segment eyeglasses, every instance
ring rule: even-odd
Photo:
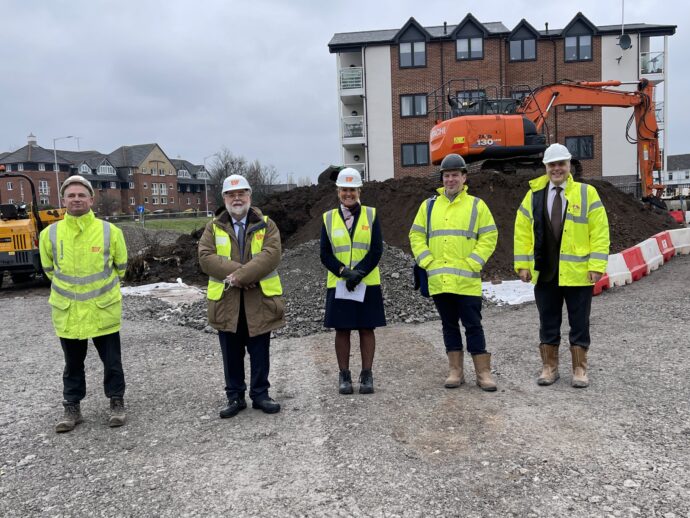
[[[232,199],[238,198],[239,199],[247,197],[249,193],[245,191],[230,191],[232,192],[227,192],[223,193],[223,196],[227,198]]]

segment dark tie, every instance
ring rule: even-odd
[[[243,262],[244,253],[245,235],[244,224],[240,221],[236,221],[237,231],[237,237],[240,253],[240,262]]]
[[[562,188],[560,187],[554,187],[555,197],[553,201],[550,220],[551,220],[551,225],[555,236],[559,238],[561,233],[562,219],[562,199],[560,195]]]

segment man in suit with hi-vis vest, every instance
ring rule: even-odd
[[[232,175],[224,180],[222,189],[224,206],[207,226],[199,242],[199,258],[202,271],[210,276],[207,290],[209,324],[218,331],[223,360],[227,406],[220,411],[220,418],[230,418],[246,408],[244,363],[245,349],[249,352],[251,369],[250,390],[249,394],[254,408],[270,414],[280,412],[280,404],[269,398],[269,358],[270,332],[284,326],[284,306],[281,281],[276,270],[281,258],[281,246],[279,230],[274,222],[251,205],[251,187],[244,176]]]

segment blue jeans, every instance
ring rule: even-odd
[[[462,351],[463,345],[460,329],[460,321],[465,329],[465,335],[467,343],[467,351],[472,354],[486,353],[486,344],[481,319],[482,297],[445,293],[432,296],[442,322],[443,337],[446,351]]]

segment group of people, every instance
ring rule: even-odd
[[[562,308],[565,301],[570,326],[569,341],[573,367],[572,387],[588,387],[587,358],[592,287],[606,270],[609,247],[609,232],[606,212],[594,186],[575,181],[570,172],[571,155],[565,146],[553,143],[543,154],[546,174],[531,181],[530,188],[516,212],[514,240],[514,269],[523,282],[533,282],[540,322],[539,345],[543,367],[537,384],[550,385],[559,378],[558,355],[561,338]],[[119,283],[126,270],[127,254],[121,230],[93,215],[93,188],[85,178],[75,175],[64,181],[60,193],[67,211],[64,219],[43,230],[40,237],[41,263],[52,283],[50,299],[53,323],[64,353],[63,394],[64,415],[56,425],[56,432],[68,432],[82,421],[80,402],[85,395],[84,361],[91,337],[104,365],[104,391],[110,402],[109,426],[122,426],[126,419],[124,400],[125,383],[120,352],[121,297]],[[251,204],[252,189],[245,177],[231,174],[222,184],[223,206],[206,226],[198,247],[200,267],[209,277],[207,292],[209,324],[217,330],[222,354],[227,402],[219,417],[230,418],[246,408],[245,349],[250,355],[249,395],[253,407],[271,415],[282,407],[269,396],[270,332],[284,325],[283,289],[277,270],[281,257],[280,235],[276,223]],[[408,235],[416,264],[421,268],[441,321],[449,371],[443,386],[454,389],[464,383],[464,355],[461,325],[465,330],[466,350],[472,357],[478,386],[485,391],[497,390],[481,320],[481,272],[496,248],[499,233],[487,203],[468,192],[466,163],[460,155],[450,154],[441,163],[438,193],[421,203]],[[338,207],[323,213],[319,258],[327,271],[325,326],[335,329],[335,351],[339,370],[338,389],[341,394],[354,393],[350,364],[352,331],[358,331],[361,359],[358,393],[374,393],[375,329],[386,325],[379,267],[384,241],[376,208],[360,204],[362,180],[357,170],[345,167],[337,176]]]

